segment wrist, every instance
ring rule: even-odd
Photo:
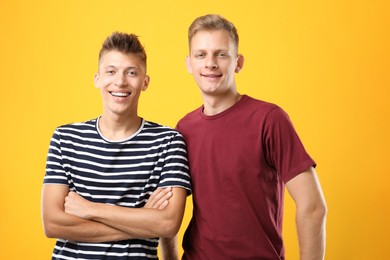
[[[98,217],[97,215],[99,211],[99,203],[91,202],[90,202],[88,206],[85,210],[84,215],[85,213],[84,218],[88,220],[93,220]]]

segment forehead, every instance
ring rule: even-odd
[[[110,50],[112,51],[107,51],[103,53],[100,59],[99,63],[99,67],[113,66],[116,67],[140,67],[145,68],[145,64],[144,62],[139,55],[132,53],[126,53],[114,50]]]
[[[225,30],[202,30],[197,32],[192,38],[190,43],[190,47],[191,51],[202,50],[211,50],[215,49],[216,50],[220,49],[229,50],[235,50],[236,48],[234,42],[231,38],[229,33]]]

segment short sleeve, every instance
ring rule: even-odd
[[[269,112],[265,122],[264,143],[266,150],[266,155],[268,163],[276,170],[279,176],[283,181],[285,183],[306,170],[311,166],[316,166],[314,161],[306,151],[298,135],[295,130],[291,121],[285,111],[278,107],[276,107]]]
[[[60,184],[69,185],[68,179],[66,173],[63,163],[61,148],[60,133],[58,129],[56,129],[51,138],[46,163],[46,173],[44,179],[44,184]]]
[[[187,154],[186,145],[184,139],[180,133],[176,132],[176,133],[172,138],[169,143],[166,153],[160,181],[159,186],[162,187],[179,187],[183,188],[187,190],[187,194],[191,194],[191,184],[189,170]]]

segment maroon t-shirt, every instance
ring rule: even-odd
[[[184,254],[182,259],[284,259],[284,248],[282,238],[282,227],[284,184],[297,175],[315,164],[304,148],[293,126],[286,113],[276,105],[254,99],[248,96],[244,95],[238,103],[223,112],[213,116],[205,116],[202,112],[203,106],[188,114],[178,123],[177,128],[183,135],[187,145],[192,182],[194,211],[192,219],[186,231],[183,242]]]

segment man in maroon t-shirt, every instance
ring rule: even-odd
[[[244,57],[238,54],[238,37],[236,29],[232,23],[218,15],[207,15],[197,18],[191,25],[188,32],[190,53],[187,59],[187,69],[194,77],[203,97],[203,105],[187,115],[179,121],[177,128],[183,135],[187,144],[193,191],[193,217],[186,231],[183,242],[184,254],[182,259],[285,259],[285,255],[282,234],[283,200],[285,186],[296,203],[296,219],[301,259],[323,259],[325,248],[325,227],[326,205],[315,170],[315,162],[307,153],[286,113],[276,105],[255,99],[237,92],[234,74],[243,69]]]

